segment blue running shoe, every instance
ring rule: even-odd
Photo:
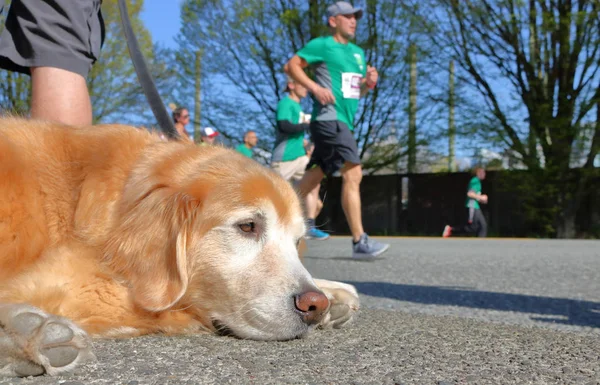
[[[305,236],[306,239],[325,240],[329,238],[330,236],[329,234],[315,227],[310,227],[307,232]]]
[[[353,244],[353,253],[352,257],[355,259],[370,260],[374,259],[383,253],[389,248],[390,244],[381,243],[374,240],[369,239],[368,235],[365,233],[361,235],[361,236],[359,241],[355,244]]]

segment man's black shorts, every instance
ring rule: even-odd
[[[360,160],[358,152],[357,143],[352,131],[350,131],[347,125],[339,121],[313,121],[310,125],[311,134],[315,147],[307,167],[309,169],[315,166],[319,166],[326,175],[330,175],[342,168],[345,162],[356,164],[360,164]]]
[[[6,25],[0,36],[0,67],[8,70],[30,74],[30,67],[51,67],[63,69],[86,77],[94,62],[98,59],[105,32],[105,27],[101,12],[101,0],[13,0],[6,20]]]

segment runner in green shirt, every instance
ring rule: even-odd
[[[271,161],[274,168],[278,168],[283,163],[284,170],[277,170],[288,180],[293,178],[297,170],[302,176],[305,167],[299,170],[289,168],[289,163],[305,156],[306,152],[304,146],[304,134],[308,131],[309,125],[305,120],[305,116],[299,101],[307,95],[307,89],[297,84],[292,79],[288,79],[286,87],[288,95],[282,98],[277,105],[276,118],[276,138]]]
[[[445,226],[442,236],[446,238],[452,235],[465,234],[475,234],[479,237],[487,237],[487,223],[485,217],[482,212],[480,207],[480,203],[487,204],[488,200],[488,196],[482,193],[482,188],[481,181],[485,179],[486,173],[485,169],[480,167],[476,167],[473,172],[474,175],[469,182],[467,189],[466,207],[468,210],[468,221],[466,225],[461,227],[453,227],[449,225]]]
[[[276,139],[271,161],[272,168],[290,182],[298,183],[304,175],[309,160],[304,144],[304,136],[309,127],[307,116],[303,112],[299,101],[308,95],[306,88],[295,82],[292,78],[288,78],[286,85],[286,91],[288,95],[281,99],[277,105],[276,122]],[[312,239],[324,240],[329,238],[329,234],[316,227],[315,223],[316,213],[307,215],[308,230],[305,237]],[[317,185],[306,197],[307,206],[312,205],[319,200],[320,185]]]
[[[256,146],[258,141],[257,136],[255,131],[250,130],[245,133],[243,140],[243,142],[234,149],[247,157],[253,158],[253,153],[251,149]]]
[[[363,230],[360,195],[360,183],[362,179],[362,169],[356,141],[353,135],[354,119],[360,98],[376,85],[378,78],[377,69],[366,64],[363,50],[350,41],[355,37],[357,22],[362,16],[363,12],[360,8],[355,8],[348,2],[340,1],[328,7],[327,12],[331,36],[319,37],[312,40],[292,57],[285,67],[286,73],[308,89],[314,100],[310,130],[315,147],[306,172],[299,184],[299,191],[306,197],[321,181],[325,175],[330,175],[339,170],[343,177],[342,204],[352,235],[354,258],[369,259],[375,258],[387,250],[390,246],[369,238]],[[309,66],[313,68],[315,75],[314,80],[309,78],[303,70]],[[307,205],[307,212],[309,216],[316,208]]]

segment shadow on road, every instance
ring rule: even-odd
[[[533,313],[539,315],[530,317],[535,321],[600,328],[600,303],[568,299],[479,291],[461,287],[426,286],[397,284],[382,282],[346,282],[356,286],[359,293],[371,296],[389,298],[397,300],[416,303],[436,305],[457,306],[493,310],[526,313]]]

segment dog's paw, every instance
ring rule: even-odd
[[[87,333],[65,318],[50,315],[32,306],[21,304],[0,304],[0,376],[35,376],[44,374],[55,375],[67,372],[82,363],[94,358],[91,341]]]
[[[315,282],[328,298],[330,302],[330,307],[328,313],[319,324],[319,328],[339,328],[350,322],[355,314],[359,309],[359,298],[355,287],[351,285],[340,282],[316,279]]]

